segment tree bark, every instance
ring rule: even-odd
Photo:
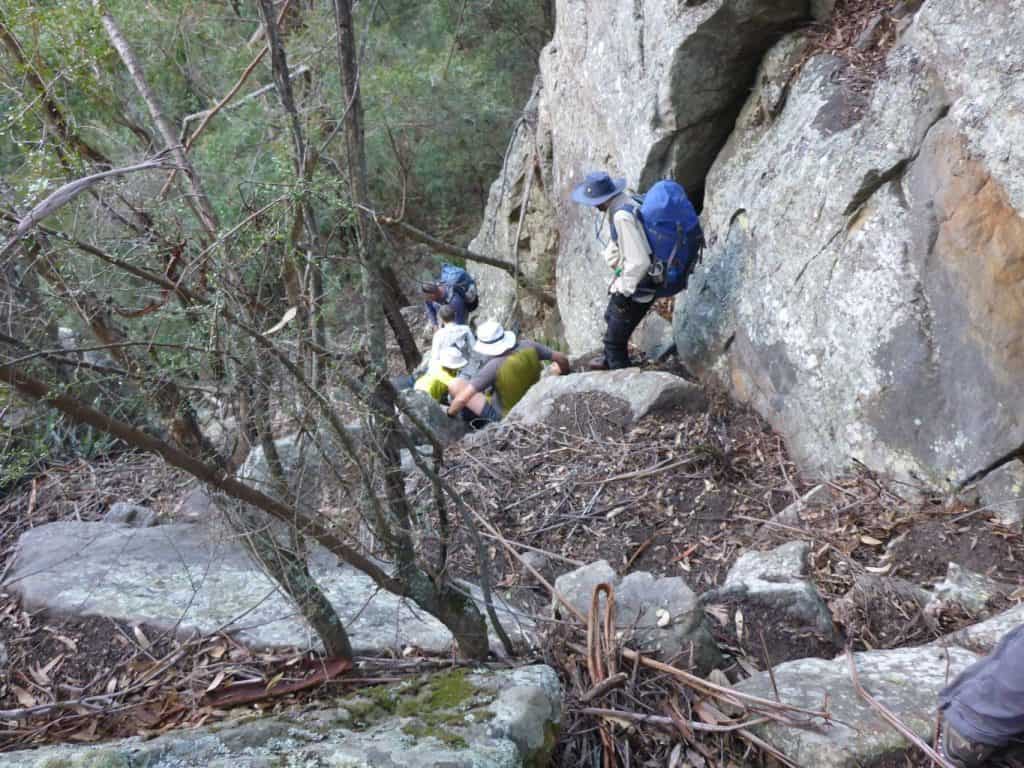
[[[282,541],[274,532],[271,519],[263,511],[241,504],[230,517],[233,525],[242,536],[251,553],[294,603],[306,621],[323,642],[327,656],[352,660],[352,648],[346,631],[338,614],[310,572],[306,561],[291,543]],[[257,407],[255,420],[259,439],[277,497],[288,506],[297,508],[302,501],[302,495],[289,486],[288,478],[275,446],[267,409]],[[266,370],[255,385],[262,389],[260,401],[266,404],[269,400],[269,393],[265,391]],[[298,543],[303,535],[292,526],[287,526],[291,541]],[[302,472],[305,468],[300,457],[296,473]],[[305,514],[316,514],[316,510],[306,509]]]
[[[382,292],[375,231],[369,198],[367,162],[365,152],[363,118],[359,78],[355,57],[356,46],[351,4],[351,0],[333,0],[337,35],[337,46],[342,87],[345,98],[344,131],[352,201],[357,209],[356,223],[362,272],[364,315],[371,364],[378,368],[377,375],[383,375],[386,370],[386,356],[384,330],[382,319]]]
[[[355,42],[350,0],[333,0],[338,34],[338,51],[343,91],[346,97],[345,132],[352,196],[357,208],[357,224],[363,280],[365,319],[372,370],[372,382],[368,394],[373,426],[379,436],[375,443],[383,465],[385,494],[391,526],[380,538],[390,542],[389,549],[398,566],[397,575],[403,580],[410,595],[419,605],[442,621],[453,633],[462,652],[472,658],[483,659],[488,652],[486,624],[475,603],[453,589],[443,568],[435,579],[431,579],[415,562],[415,550],[411,535],[412,527],[399,458],[401,438],[397,422],[394,390],[387,377],[384,343],[384,322],[381,281],[382,271],[368,189],[368,175],[363,137],[363,117],[355,55]]]

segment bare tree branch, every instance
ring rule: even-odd
[[[88,189],[102,180],[154,168],[168,168],[166,161],[158,158],[130,166],[108,170],[77,179],[62,186],[52,193],[39,203],[20,220],[11,238],[0,251],[0,258],[6,257],[31,229]]]

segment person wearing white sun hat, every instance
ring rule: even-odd
[[[459,371],[467,365],[468,361],[459,348],[455,346],[449,346],[440,350],[436,361],[430,364],[426,373],[415,381],[414,389],[428,393],[435,401],[442,403],[448,395],[451,383],[457,379]]]
[[[498,421],[525,393],[540,377],[542,361],[553,361],[553,369],[562,376],[570,372],[569,359],[563,354],[533,341],[517,337],[515,333],[505,329],[496,320],[488,320],[478,327],[474,351],[488,359],[471,379],[458,378],[448,386],[453,399],[447,410],[449,416],[472,414],[468,419],[475,427]],[[487,393],[493,393],[489,402],[486,397]]]

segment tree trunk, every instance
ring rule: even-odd
[[[412,371],[419,365],[422,355],[416,343],[414,334],[402,315],[400,310],[409,303],[398,282],[398,278],[391,266],[382,263],[381,271],[384,305],[384,311],[389,324],[398,342],[407,370]]]
[[[362,272],[364,315],[371,365],[378,367],[375,375],[386,376],[386,353],[382,309],[382,292],[374,223],[372,219],[368,187],[368,174],[364,140],[363,114],[355,55],[356,47],[352,15],[351,0],[333,0],[337,33],[339,65],[345,104],[344,118],[346,150],[352,199],[357,209],[356,225]]]
[[[413,529],[399,459],[401,437],[398,428],[394,391],[387,376],[384,342],[384,323],[380,256],[375,246],[375,230],[370,211],[366,157],[363,141],[363,119],[354,53],[356,49],[351,11],[351,0],[333,0],[338,31],[338,50],[343,92],[346,96],[345,133],[353,200],[358,210],[357,222],[364,291],[364,308],[372,370],[371,384],[368,397],[373,425],[378,437],[375,442],[384,473],[384,486],[391,527],[379,536],[382,541],[390,542],[389,550],[397,565],[397,575],[404,583],[406,592],[419,605],[442,621],[452,632],[464,654],[475,659],[485,659],[488,652],[486,623],[473,601],[454,591],[443,568],[434,581],[418,567],[411,533]]]

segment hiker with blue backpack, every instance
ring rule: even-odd
[[[701,255],[703,236],[696,212],[681,185],[673,181],[657,181],[642,198],[626,192],[626,179],[612,179],[606,171],[588,173],[585,180],[572,190],[572,201],[602,211],[608,224],[609,239],[602,255],[615,274],[608,288],[609,300],[605,313],[604,357],[590,363],[591,370],[627,368],[632,364],[628,352],[629,338],[651,308],[656,298],[672,296],[685,289],[691,272]],[[599,237],[603,227],[603,219],[598,228]]]
[[[456,265],[443,263],[438,281],[423,283],[420,288],[425,300],[428,317],[435,328],[439,327],[438,308],[446,305],[454,308],[455,316],[454,322],[459,325],[467,325],[470,312],[475,311],[479,302],[476,283],[473,277],[464,269]]]

